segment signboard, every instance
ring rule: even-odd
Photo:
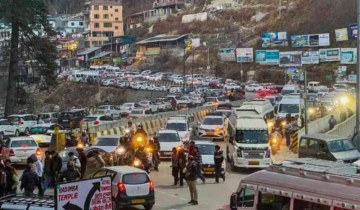
[[[263,33],[262,36],[262,47],[264,48],[273,47],[288,46],[287,32],[272,32],[268,33]]]
[[[144,52],[145,57],[146,56],[150,56],[159,55],[161,51],[160,49],[148,49],[148,50]]]
[[[337,76],[340,77],[346,76],[347,72],[347,66],[338,66],[337,72]]]
[[[349,35],[350,39],[356,39],[357,37],[357,33],[358,29],[357,31],[358,28],[356,23],[352,23],[354,24],[350,24],[349,29]]]
[[[244,62],[253,62],[254,58],[252,57],[254,57],[253,52],[253,48],[237,48],[236,51],[236,58],[237,62],[243,63]]]
[[[200,39],[201,38],[195,38],[190,40],[192,40],[193,47],[200,47],[201,44]]]
[[[292,47],[307,47],[326,46],[330,46],[330,34],[328,33],[324,34],[320,34],[302,35],[297,35],[291,36],[291,41]]]
[[[57,184],[55,189],[55,200],[56,204],[55,206],[55,210],[93,210],[97,209],[108,210],[112,210],[112,200],[111,183],[111,179],[110,175],[105,177],[100,177],[91,179],[68,182]]]
[[[302,54],[302,64],[319,64],[319,51],[303,51]]]
[[[333,48],[329,49],[320,49],[319,52],[319,56],[320,62],[327,62],[340,61],[340,48]]]
[[[347,41],[348,39],[348,32],[347,28],[344,28],[340,29],[336,29],[335,32],[336,40],[337,42],[342,41]]]
[[[77,58],[77,60],[84,60],[84,56],[80,55],[78,55]]]
[[[301,51],[299,52],[280,52],[279,55],[279,66],[282,67],[300,66],[302,66],[302,53]]]
[[[348,75],[348,83],[356,83],[357,79],[357,75]]]
[[[357,60],[357,49],[355,48],[341,48],[341,64],[356,64]]]
[[[219,50],[219,55],[222,61],[236,61],[236,52],[235,48],[224,48]]]
[[[257,62],[262,65],[278,65],[279,63],[279,51],[277,50],[257,50],[256,53],[256,62]]]

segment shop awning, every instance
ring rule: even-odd
[[[90,59],[90,60],[99,59],[103,57],[109,56],[112,52],[102,52],[100,53],[95,56],[91,58]]]

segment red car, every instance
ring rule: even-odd
[[[257,97],[259,98],[263,98],[267,96],[271,96],[272,94],[272,93],[271,89],[261,89],[257,91]]]
[[[209,85],[209,87],[214,89],[219,88],[220,88],[224,85],[218,82],[210,82]]]

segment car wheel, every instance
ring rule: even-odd
[[[0,140],[1,142],[4,138],[4,133],[2,132],[0,132]]]
[[[153,205],[144,205],[145,210],[151,210],[153,207]]]
[[[16,130],[15,135],[15,137],[18,137],[20,134],[19,130]]]
[[[27,128],[25,130],[25,135],[29,134],[30,130],[31,129]]]

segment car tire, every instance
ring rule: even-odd
[[[28,127],[24,129],[26,130],[24,131],[25,135],[29,134],[30,130]]]
[[[153,206],[154,205],[144,205],[145,210],[152,210]]]
[[[15,137],[18,137],[20,134],[19,130],[16,130],[15,133]]]
[[[0,141],[4,140],[4,136],[5,136],[3,132],[0,132]]]

